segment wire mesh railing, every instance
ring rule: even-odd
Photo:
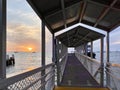
[[[106,72],[106,85],[110,88],[112,89],[110,90],[120,90],[120,64],[113,64],[107,63]]]
[[[60,82],[61,82],[65,68],[68,55],[69,54],[66,54],[61,58],[60,63]]]
[[[89,72],[97,81],[99,84],[100,82],[100,78],[101,66],[100,62],[85,55],[77,53],[76,51],[75,54],[76,56],[79,60]]]
[[[0,83],[0,90],[41,90],[44,86],[45,90],[52,90],[54,86],[55,69],[54,65],[56,64],[52,63],[43,67],[38,68],[28,72],[26,72],[22,74],[20,74],[16,76],[1,80]],[[45,75],[41,76],[41,73],[44,69],[45,71]],[[44,79],[44,82],[40,81],[43,79]]]

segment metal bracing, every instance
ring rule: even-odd
[[[104,85],[104,38],[101,38],[101,45],[100,43],[101,49],[100,55],[101,63],[101,71],[100,82],[103,87]]]
[[[87,2],[85,1],[83,1],[83,5],[82,10],[80,16],[79,22],[81,22],[83,18],[85,11],[87,4]]]
[[[0,0],[0,79],[2,79],[6,78],[6,0]]]
[[[42,52],[41,54],[43,55],[41,55],[42,57],[41,61],[42,59],[41,66],[44,67],[45,67],[45,23],[44,22],[40,22],[42,23],[42,28],[41,35],[42,33],[41,37],[42,35],[41,40],[42,38],[41,42],[42,40],[41,44],[42,42],[42,49],[41,47]],[[45,74],[45,70],[43,69],[41,73],[42,76],[46,75]],[[44,77],[41,81],[43,84],[45,82],[45,78]],[[44,87],[43,85],[42,90],[45,90],[45,86]]]
[[[67,28],[66,19],[65,11],[65,7],[64,0],[61,0],[62,11],[63,15],[64,23],[65,28]]]
[[[118,0],[113,0],[113,1],[109,7],[104,10],[104,11],[97,20],[95,24],[94,25],[95,28],[98,24],[107,14],[117,1]]]

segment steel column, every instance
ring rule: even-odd
[[[40,22],[42,23],[42,28],[41,35],[42,33],[41,37],[42,35],[41,40],[42,46],[41,48],[42,52],[41,54],[42,58],[41,59],[42,63],[41,61],[41,66],[44,67],[45,65],[45,26],[44,22]],[[41,75],[44,76],[45,74],[45,70],[42,70]],[[42,84],[45,83],[45,79],[44,77],[41,81]],[[42,90],[45,90],[45,86],[44,87],[43,85]]]
[[[52,62],[53,62],[57,61],[55,59],[55,37],[53,33],[52,35],[52,51],[53,57],[52,58]]]
[[[107,51],[106,49],[107,53],[106,51],[106,56],[107,62],[106,67],[109,68],[109,64],[107,63],[111,62],[109,60],[109,32],[107,32],[106,43],[107,48],[106,46]],[[106,82],[109,86],[110,83],[110,79],[109,75],[106,74]],[[106,68],[107,72],[109,72],[108,68],[107,70]]]
[[[101,62],[101,71],[100,82],[103,87],[104,85],[104,38],[101,38],[101,46],[100,44],[101,48],[100,56]]]
[[[0,79],[2,79],[6,78],[6,0],[0,0]]]
[[[107,48],[106,46],[107,52],[107,54],[106,52],[107,56],[106,58],[108,63],[109,61],[110,63],[109,58],[109,32],[107,32],[107,37],[106,40],[107,38],[106,43]]]

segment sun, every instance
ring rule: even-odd
[[[31,51],[32,51],[33,48],[29,47],[28,46],[28,50]]]

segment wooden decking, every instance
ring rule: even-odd
[[[77,58],[75,55],[76,54],[70,54],[69,53],[68,58],[65,69],[61,83],[61,86],[71,86],[86,87],[101,87],[96,81],[90,74],[86,69]]]

